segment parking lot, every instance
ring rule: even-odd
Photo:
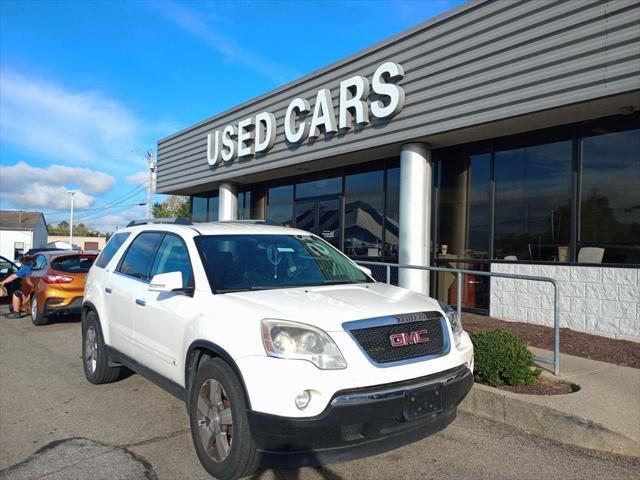
[[[209,478],[199,464],[192,446],[185,408],[180,402],[139,375],[134,375],[114,384],[94,387],[85,380],[80,359],[80,331],[78,319],[66,318],[42,327],[33,327],[30,317],[9,320],[3,314],[0,318],[0,479],[30,479],[67,480],[92,478],[96,480],[161,479],[172,480]],[[468,415],[461,415],[448,429],[430,438],[384,455],[321,468],[307,468],[297,471],[260,471],[252,478],[329,479],[423,479],[508,478],[531,479],[550,478],[575,479],[588,478],[631,479],[640,476],[640,461],[621,458],[609,458],[551,443],[506,427]]]

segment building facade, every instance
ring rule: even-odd
[[[10,260],[19,260],[25,252],[32,248],[42,248],[46,246],[47,242],[47,227],[44,215],[40,212],[12,211],[0,211],[0,255]]]
[[[561,281],[562,326],[640,341],[640,8],[638,0],[510,2],[475,0],[334,64],[159,141],[157,179],[157,192],[191,196],[193,221],[261,217],[313,231],[355,259],[544,275]],[[463,308],[487,312],[499,318],[549,324],[553,317],[545,287],[469,275],[464,277]],[[393,280],[455,305],[455,277],[403,271]]]

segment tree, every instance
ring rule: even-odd
[[[101,232],[92,228],[88,227],[82,223],[74,225],[73,232],[75,236],[88,236],[93,237],[98,236],[102,236]],[[61,220],[57,226],[48,225],[48,233],[52,235],[69,235],[69,223],[65,220]]]
[[[181,217],[190,217],[190,203],[188,197],[171,195],[162,202],[157,202],[152,205],[152,214],[154,218]]]

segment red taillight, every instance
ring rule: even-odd
[[[49,284],[58,283],[69,283],[73,281],[75,279],[72,277],[63,275],[55,274],[47,274],[42,277],[44,281],[45,282]]]

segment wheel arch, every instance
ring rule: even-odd
[[[219,358],[227,363],[237,376],[243,389],[249,411],[251,408],[251,400],[241,371],[236,363],[231,356],[226,350],[210,341],[202,340],[195,340],[189,347],[186,357],[185,364],[185,375],[184,379],[185,391],[188,392],[201,362],[207,355],[211,358]]]

